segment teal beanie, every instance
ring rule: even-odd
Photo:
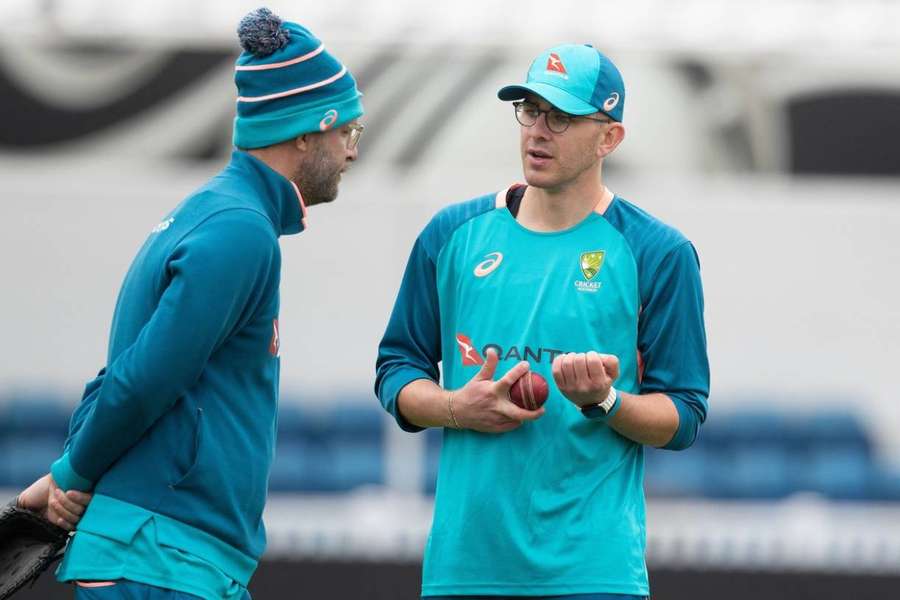
[[[238,94],[233,140],[235,146],[248,149],[264,147],[291,139],[306,133],[324,131],[340,126],[363,115],[361,95],[349,70],[337,60],[309,30],[295,23],[285,22],[265,8],[260,8],[244,17],[237,28],[243,52],[236,61],[235,78]]]

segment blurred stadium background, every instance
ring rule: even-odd
[[[495,99],[498,86],[521,80],[533,55],[558,41],[592,42],[616,60],[626,80],[626,141],[606,166],[610,188],[680,228],[699,249],[703,269],[712,375],[711,415],[694,447],[682,454],[647,450],[648,554],[654,598],[894,598],[900,588],[900,406],[895,397],[900,347],[900,245],[893,236],[900,225],[900,3],[889,0],[816,0],[575,2],[478,2],[432,3],[334,0],[320,3],[268,2],[276,13],[309,26],[357,75],[367,111],[359,161],[345,179],[337,203],[312,209],[307,233],[283,240],[282,332],[282,407],[268,513],[270,548],[251,589],[255,598],[417,598],[420,558],[429,523],[440,432],[405,435],[383,414],[371,390],[375,354],[413,239],[438,207],[506,186],[520,178],[516,125],[509,107]],[[103,365],[110,319],[121,277],[146,234],[175,203],[224,165],[230,148],[236,22],[259,2],[196,0],[125,4],[105,0],[4,0],[0,8],[0,272],[0,486],[10,495],[44,472],[60,451],[69,416],[85,382]],[[69,597],[46,577],[22,598]]]

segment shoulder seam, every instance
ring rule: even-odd
[[[658,264],[657,264],[651,279],[656,279],[663,266],[676,251],[686,245],[693,245],[689,239],[683,239],[667,251],[663,255]]]
[[[479,196],[463,202],[445,207],[435,215],[423,231],[419,235],[417,239],[422,242],[423,248],[430,261],[436,264],[439,255],[448,242],[459,229],[472,220],[496,210],[496,194],[490,194]],[[468,204],[474,204],[480,201],[486,203],[489,199],[491,202],[491,207],[487,210],[482,211],[471,215],[455,224],[447,233],[446,238],[442,240],[440,246],[436,248],[433,256],[429,249],[429,245],[422,240],[423,236],[428,229],[433,226],[438,227],[434,224],[438,216],[455,206],[462,206]]]
[[[212,219],[212,218],[224,213],[234,211],[245,211],[256,214],[262,217],[269,226],[274,226],[268,216],[263,212],[257,209],[249,207],[228,207],[216,211],[208,215],[198,222],[181,236],[172,247],[172,251],[179,247],[186,238],[200,227]]]

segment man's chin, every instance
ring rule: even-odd
[[[307,207],[316,206],[316,205],[325,204],[333,202],[336,198],[336,196],[322,197],[304,197],[304,201]]]
[[[537,172],[530,169],[525,169],[523,173],[524,179],[529,186],[537,188],[554,188],[558,183],[555,179],[547,173]]]
[[[307,206],[314,206],[314,205],[330,203],[336,200],[338,195],[338,191],[336,187],[333,192],[330,191],[326,193],[317,195],[304,196],[304,200]]]

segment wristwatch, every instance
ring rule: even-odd
[[[611,386],[608,394],[605,400],[599,403],[585,405],[580,407],[583,416],[588,419],[593,420],[605,420],[610,414],[616,406],[619,400],[617,390]]]

